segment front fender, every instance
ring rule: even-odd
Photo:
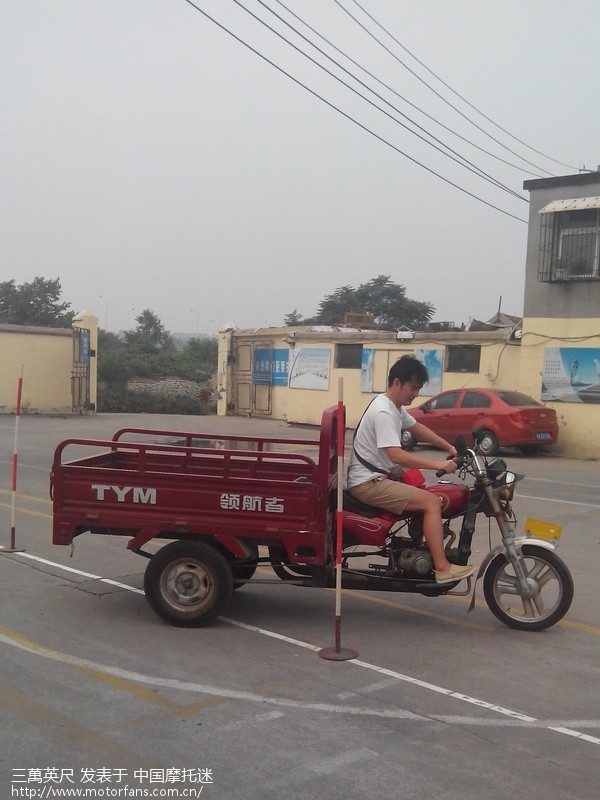
[[[530,544],[550,550],[556,550],[557,546],[554,542],[537,538],[521,536],[515,539],[515,546],[520,550],[523,545]],[[486,555],[479,568],[477,575],[477,580],[482,577],[492,560],[499,554],[505,550],[504,544],[499,544],[491,551]]]

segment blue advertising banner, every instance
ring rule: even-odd
[[[289,349],[256,348],[254,352],[253,375],[253,382],[257,384],[268,384],[276,386],[288,386]]]
[[[274,349],[272,352],[272,367],[273,385],[278,386],[288,386],[289,362],[289,349],[283,349]]]
[[[80,332],[79,344],[80,350],[79,359],[81,363],[89,363],[90,359],[90,331],[85,329],[81,329]]]
[[[544,356],[541,399],[547,401],[559,401],[579,403],[600,403],[600,349],[594,348],[546,348]]]

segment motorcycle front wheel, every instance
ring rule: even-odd
[[[504,554],[497,555],[490,563],[485,573],[483,587],[485,599],[489,608],[498,619],[511,628],[529,631],[540,631],[555,624],[565,616],[572,602],[574,589],[572,577],[567,567],[553,551],[532,544],[522,546],[522,554],[529,584],[534,591],[530,598],[522,598],[520,589],[513,565],[508,561]]]

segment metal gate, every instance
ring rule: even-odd
[[[270,416],[272,412],[272,342],[256,342],[240,343],[235,345],[233,371],[233,412],[240,414],[266,416]]]
[[[93,407],[90,401],[90,371],[89,367],[91,354],[90,347],[90,330],[85,329],[73,328],[73,366],[71,379],[72,395],[72,408],[73,412],[81,414]]]

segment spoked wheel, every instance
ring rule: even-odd
[[[211,623],[224,609],[231,600],[233,589],[232,571],[226,559],[211,546],[201,542],[176,541],[162,548],[151,559],[145,573],[144,588],[149,605],[161,618],[174,625],[184,627],[199,627]]]
[[[523,545],[522,552],[529,586],[532,591],[530,598],[521,596],[520,589],[513,565],[501,554],[495,557],[489,565],[485,573],[483,586],[485,599],[492,613],[501,621],[510,627],[521,630],[539,631],[551,626],[564,617],[570,607],[573,597],[573,580],[567,567],[554,552],[534,545]]]

